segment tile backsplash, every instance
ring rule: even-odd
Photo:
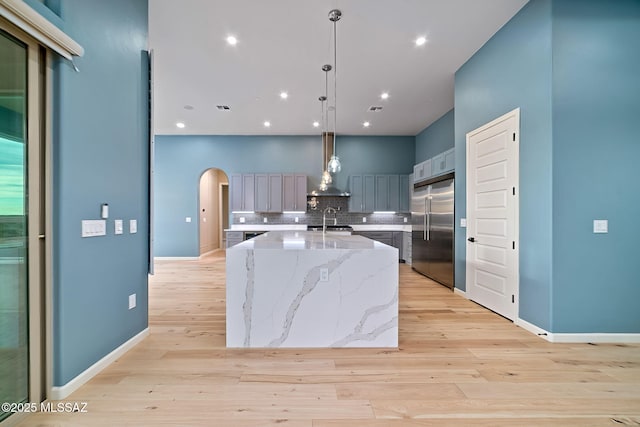
[[[232,213],[232,224],[241,224],[240,217],[244,218],[244,224],[264,224],[264,218],[267,218],[267,224],[295,224],[295,217],[298,217],[298,224],[321,225],[324,209],[329,206],[334,208],[338,211],[335,215],[338,225],[363,224],[363,217],[366,218],[366,224],[404,224],[404,218],[410,218],[410,213],[396,213],[392,214],[368,213],[352,213],[348,212],[348,197],[337,197],[323,196],[315,198],[318,202],[314,210],[308,206],[306,213]],[[327,214],[327,224],[333,224],[334,214],[332,212]]]

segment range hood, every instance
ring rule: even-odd
[[[320,187],[308,193],[308,196],[319,197],[319,196],[342,197],[349,197],[350,193],[335,187],[332,183],[325,188]],[[323,170],[326,166],[333,153],[333,140],[334,136],[333,132],[325,132],[322,134],[323,154]],[[331,174],[332,182],[335,182],[335,175]]]

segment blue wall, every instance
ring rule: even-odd
[[[599,1],[595,0],[554,0],[553,5],[553,202],[554,209],[553,332],[640,332],[640,264],[637,260],[640,232],[637,225],[640,214],[640,169],[638,165],[640,146],[638,123],[640,116],[640,2],[636,0]],[[609,234],[592,234],[593,219],[609,219]]]
[[[547,330],[551,327],[552,223],[552,126],[551,78],[552,74],[551,53],[551,0],[532,0],[467,62],[455,74],[455,123],[456,173],[455,194],[456,212],[455,287],[465,290],[466,229],[460,227],[460,218],[466,217],[466,134],[519,106],[521,119],[520,148],[520,293],[519,317]]]
[[[154,196],[155,240],[154,252],[156,256],[194,257],[199,255],[197,221],[185,223],[185,216],[197,220],[198,187],[201,174],[208,168],[215,167],[223,170],[226,174],[263,172],[280,173],[303,173],[309,176],[308,183],[309,189],[318,186],[322,165],[321,142],[319,136],[157,136],[155,140],[155,192]],[[348,175],[361,173],[400,174],[410,174],[414,165],[415,137],[380,136],[374,137],[339,136],[336,140],[336,150],[343,167],[336,180],[337,187],[346,189]]]
[[[147,327],[148,195],[148,163],[146,65],[141,54],[147,44],[147,0],[62,0],[59,5],[64,30],[85,48],[85,56],[75,60],[81,72],[76,73],[66,60],[57,60],[54,71],[54,128],[53,143],[54,185],[54,302],[54,386],[63,385],[142,330]],[[98,219],[100,204],[106,202],[111,206],[106,237],[81,238],[81,219]],[[138,234],[131,234],[113,235],[113,219],[138,219]],[[128,311],[128,294],[137,293],[137,308]]]
[[[418,163],[431,158],[441,153],[454,147],[455,140],[454,113],[453,108],[436,121],[419,133],[416,137],[415,163]]]

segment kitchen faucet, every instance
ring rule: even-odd
[[[326,217],[327,213],[332,211],[334,214],[334,226],[337,225],[337,210],[334,208],[329,206],[324,209],[323,214],[323,235],[326,231]]]

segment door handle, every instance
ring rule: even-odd
[[[476,241],[474,237],[470,237],[467,239],[469,242],[473,242],[472,243]]]

